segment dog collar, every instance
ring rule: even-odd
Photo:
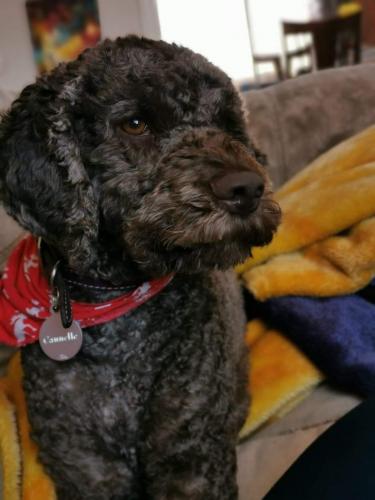
[[[39,254],[42,270],[47,278],[49,275],[50,287],[52,294],[52,307],[55,312],[59,311],[61,324],[65,328],[69,328],[73,321],[72,306],[70,298],[69,286],[73,286],[93,291],[110,292],[130,292],[141,286],[141,283],[128,283],[120,286],[100,280],[79,276],[69,269],[54,248],[50,246],[43,240],[39,237],[38,242]]]
[[[10,255],[0,280],[0,343],[18,347],[37,341],[43,324],[51,316],[52,292],[50,285],[44,276],[38,251],[37,239],[30,235],[22,239]],[[144,282],[118,297],[101,303],[90,303],[71,301],[74,320],[82,328],[99,325],[117,318],[135,309],[163,290],[172,279],[173,274],[165,277]]]

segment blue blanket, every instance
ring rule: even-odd
[[[247,301],[247,310],[251,312],[251,316],[259,317],[271,326],[281,331],[293,341],[321,370],[331,382],[335,383],[345,390],[353,391],[363,396],[375,395],[375,279],[359,294],[326,298],[318,298],[287,296],[271,299],[263,303],[257,302],[253,299]]]

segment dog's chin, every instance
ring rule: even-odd
[[[223,270],[229,269],[251,257],[252,248],[266,245],[272,240],[273,232],[267,234],[263,234],[261,238],[257,237],[253,234],[251,238],[244,237],[240,239],[223,240],[214,242],[187,247],[177,247],[170,252],[166,260],[171,271],[178,272],[186,272],[188,273],[214,269]]]
[[[173,225],[173,233],[163,233],[160,229],[159,236],[159,244],[143,248],[141,259],[136,259],[138,264],[143,271],[154,276],[177,272],[191,273],[216,269],[225,270],[233,267],[250,257],[252,248],[266,245],[270,243],[280,221],[280,210],[278,204],[271,200],[266,200],[257,212],[246,218],[223,213],[210,214],[204,218],[195,220],[193,224],[179,228],[178,223]]]
[[[139,225],[130,226],[124,234],[125,246],[131,250],[130,255],[142,273],[149,276],[158,277],[172,273],[192,273],[214,269],[226,270],[233,267],[250,257],[252,248],[267,245],[271,241],[280,221],[280,209],[277,203],[270,198],[264,198],[256,211],[247,217],[236,216],[220,210],[199,214],[197,212],[185,210],[182,217],[177,214],[173,220],[161,217],[156,220],[149,221],[153,224],[144,224],[139,231]]]
[[[221,270],[225,270],[231,268],[240,262],[251,256],[251,246],[243,242],[228,242],[223,241],[219,242],[187,248],[180,248],[176,249],[176,255],[171,255],[170,264],[172,269],[176,272],[180,272],[191,273],[216,269]]]
[[[197,270],[214,268],[221,269],[227,269],[236,265],[250,256],[252,248],[266,245],[270,243],[279,224],[281,216],[279,205],[272,200],[263,200],[259,209],[248,217],[234,216],[227,213],[211,218],[208,224],[196,224],[191,230],[187,230],[174,242],[176,246],[175,252],[180,255],[177,266],[181,269]]]

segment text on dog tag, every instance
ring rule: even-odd
[[[65,361],[70,359],[76,355],[80,349],[82,344],[82,331],[77,321],[73,321],[69,328],[64,328],[61,322],[60,313],[52,312],[51,316],[44,321],[39,334],[39,341],[41,348],[46,355],[50,358],[57,361]]]

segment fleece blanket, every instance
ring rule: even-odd
[[[319,337],[323,339],[325,319],[330,316],[339,318],[337,334],[342,330],[346,313],[353,310],[362,315],[361,307],[354,301],[349,307],[342,301],[339,310],[335,300],[363,300],[371,304],[372,292],[368,293],[375,274],[375,126],[338,146],[318,159],[283,187],[276,195],[284,214],[283,222],[273,242],[267,247],[254,250],[253,257],[236,269],[252,297],[248,304],[252,317],[247,326],[246,339],[250,347],[249,384],[252,400],[247,419],[239,437],[244,438],[261,425],[284,414],[314,388],[323,378],[322,372],[304,354],[315,341],[314,331],[319,331]],[[3,493],[6,500],[55,500],[54,486],[37,461],[37,450],[29,435],[26,405],[22,389],[22,372],[18,353],[11,361],[7,376],[0,381],[0,454],[3,477]],[[306,337],[298,314],[311,310],[315,320]],[[291,324],[305,342],[298,347],[287,338],[292,331]],[[310,300],[327,301],[328,309],[317,313],[316,307],[303,302]],[[334,365],[336,352],[345,342],[327,351],[326,359]],[[368,324],[369,330],[361,339],[369,339],[373,323],[371,313],[363,323]],[[357,346],[350,331],[346,340],[350,351],[351,343]],[[362,365],[353,363],[353,370],[360,370]],[[373,359],[370,355],[368,366],[373,366]],[[317,351],[326,348],[318,343]],[[290,300],[297,300],[291,308]],[[291,310],[296,314],[291,321]],[[353,295],[362,290],[366,291],[358,295]]]
[[[370,299],[375,293],[375,281],[373,281],[361,293],[323,298],[286,296],[267,300],[256,307],[257,315],[287,334],[288,338],[301,348],[316,365],[322,370],[329,381],[334,383],[344,390],[366,397],[375,395],[375,303]]]
[[[364,396],[375,392],[375,312],[370,289],[375,273],[375,125],[339,145],[320,157],[281,188],[275,195],[283,210],[283,221],[272,243],[266,247],[253,250],[253,257],[236,269],[253,298],[247,309],[255,319],[249,325],[249,337],[256,335],[262,329],[290,347],[291,338],[298,353],[292,362],[290,358],[285,362],[292,373],[288,380],[284,372],[280,375],[279,368],[284,362],[274,349],[259,360],[254,359],[249,378],[254,401],[241,435],[244,436],[275,415],[290,401],[297,400],[322,379],[322,374],[311,367],[300,369],[299,362],[303,351],[330,379],[348,390],[354,390]],[[260,362],[268,365],[261,378],[258,373]],[[265,375],[268,383],[263,385]],[[311,377],[306,381],[307,373]]]
[[[0,461],[2,468],[2,499],[7,500],[57,500],[53,484],[37,460],[38,449],[30,437],[30,426],[28,421],[26,403],[22,387],[22,372],[19,351],[11,359],[8,365],[7,374],[0,381]]]

